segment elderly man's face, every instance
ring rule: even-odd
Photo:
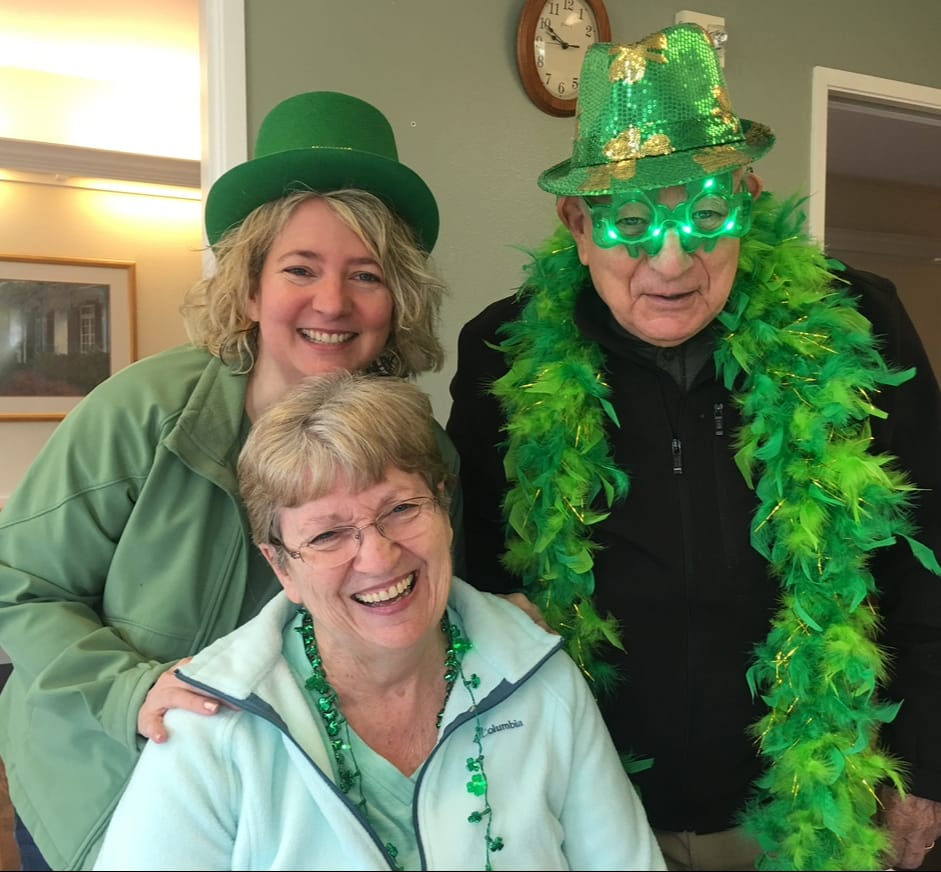
[[[720,238],[710,252],[703,246],[689,253],[683,249],[675,231],[671,229],[659,252],[654,256],[642,251],[633,258],[624,244],[602,249],[593,241],[591,216],[582,198],[565,197],[558,201],[558,215],[574,235],[581,263],[588,267],[595,287],[619,324],[630,333],[655,346],[668,347],[679,345],[694,336],[711,323],[727,302],[737,269],[741,240],[731,237]],[[650,193],[662,203],[672,208],[688,196],[686,187],[674,186]],[[761,190],[761,181],[752,174],[736,175],[756,199]]]

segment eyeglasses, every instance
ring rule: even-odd
[[[648,192],[636,190],[611,197],[608,203],[585,198],[591,215],[593,240],[599,247],[610,248],[623,243],[632,257],[638,257],[642,248],[651,257],[659,253],[670,228],[674,229],[684,250],[689,253],[703,245],[708,253],[713,250],[719,238],[727,236],[741,238],[751,227],[752,196],[747,190],[735,194],[733,173],[723,173],[686,186],[688,197],[671,209],[648,196]]]
[[[416,537],[426,532],[440,503],[436,497],[418,496],[398,503],[376,517],[374,521],[360,527],[349,525],[334,527],[318,534],[293,550],[272,536],[271,542],[293,559],[299,559],[311,566],[322,569],[334,568],[350,561],[356,556],[360,548],[364,531],[374,526],[378,533],[391,542],[400,543]]]

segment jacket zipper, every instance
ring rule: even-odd
[[[674,436],[671,441],[671,448],[673,465],[672,470],[674,475],[679,475],[683,474],[682,454],[682,445],[681,441],[678,437]]]

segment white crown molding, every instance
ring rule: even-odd
[[[148,183],[200,189],[200,162],[196,161],[22,140],[0,138],[0,167],[26,173],[43,173],[63,178],[86,177]]]

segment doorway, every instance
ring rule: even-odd
[[[921,336],[937,376],[941,379],[941,311],[937,290],[941,285],[941,171],[937,157],[941,152],[941,90],[817,66],[813,78],[811,169],[810,232],[835,257],[892,279]]]

